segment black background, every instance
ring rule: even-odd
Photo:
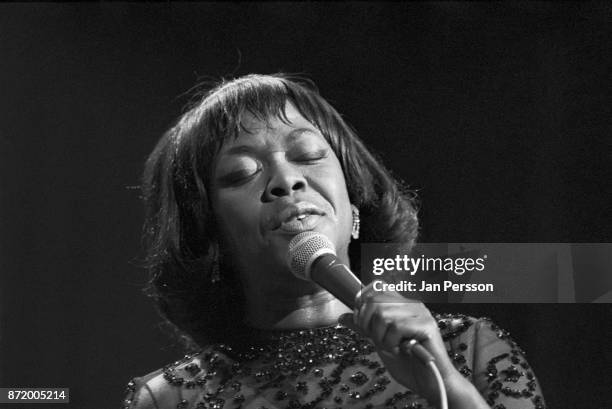
[[[610,190],[612,9],[608,3],[459,3],[409,4],[334,3],[186,4],[5,4],[0,6],[1,271],[0,386],[71,387],[71,408],[118,408],[128,378],[149,372],[181,356],[180,348],[161,331],[152,304],[139,292],[147,276],[139,266],[142,212],[137,189],[143,162],[160,135],[180,113],[188,98],[180,95],[204,78],[281,71],[306,74],[399,178],[420,192],[423,242],[610,242],[611,198]],[[610,349],[612,309],[609,304],[571,305],[453,305],[446,309],[490,316],[512,332],[525,350],[541,381],[550,408],[609,407],[612,358]]]

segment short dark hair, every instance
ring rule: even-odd
[[[361,238],[350,243],[349,252],[352,268],[359,272],[359,242],[380,242],[413,244],[417,237],[418,224],[414,193],[404,188],[368,150],[335,109],[321,96],[311,81],[282,74],[270,75],[249,75],[221,83],[211,89],[165,133],[147,160],[142,183],[146,214],[144,231],[150,280],[146,289],[156,302],[160,313],[192,347],[215,342],[226,342],[237,334],[235,322],[242,322],[244,302],[243,291],[234,284],[239,282],[237,272],[231,270],[220,255],[221,281],[212,284],[211,276],[218,240],[218,232],[210,202],[210,180],[213,162],[223,143],[229,138],[235,138],[243,128],[242,119],[248,114],[264,121],[274,117],[287,122],[285,107],[287,102],[291,103],[301,115],[319,129],[339,159],[344,174],[351,203],[360,208]]]

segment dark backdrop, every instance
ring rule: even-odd
[[[397,175],[421,193],[422,242],[610,242],[610,189],[612,13],[609,3],[556,3],[328,4],[305,3],[219,4],[4,4],[0,6],[1,275],[0,386],[70,386],[73,408],[117,408],[129,378],[158,368],[180,356],[180,348],[161,331],[151,303],[139,292],[146,275],[139,265],[142,212],[137,190],[142,164],[158,137],[180,113],[188,98],[179,96],[203,78],[279,71],[306,73]],[[578,305],[454,305],[447,308],[477,315],[488,315],[510,330],[526,349],[552,408],[611,407],[610,305]]]

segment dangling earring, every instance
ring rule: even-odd
[[[211,245],[213,253],[212,257],[211,276],[211,284],[215,284],[221,281],[220,269],[219,264],[219,248],[218,244]]]
[[[351,205],[352,211],[352,216],[353,220],[352,227],[352,231],[351,235],[354,240],[356,240],[359,238],[360,230],[360,215],[359,210],[355,205]]]

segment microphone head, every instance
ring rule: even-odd
[[[336,254],[334,245],[325,235],[312,231],[305,231],[293,237],[289,244],[289,266],[292,273],[299,278],[310,281],[310,268],[313,262],[320,256],[324,254]]]

